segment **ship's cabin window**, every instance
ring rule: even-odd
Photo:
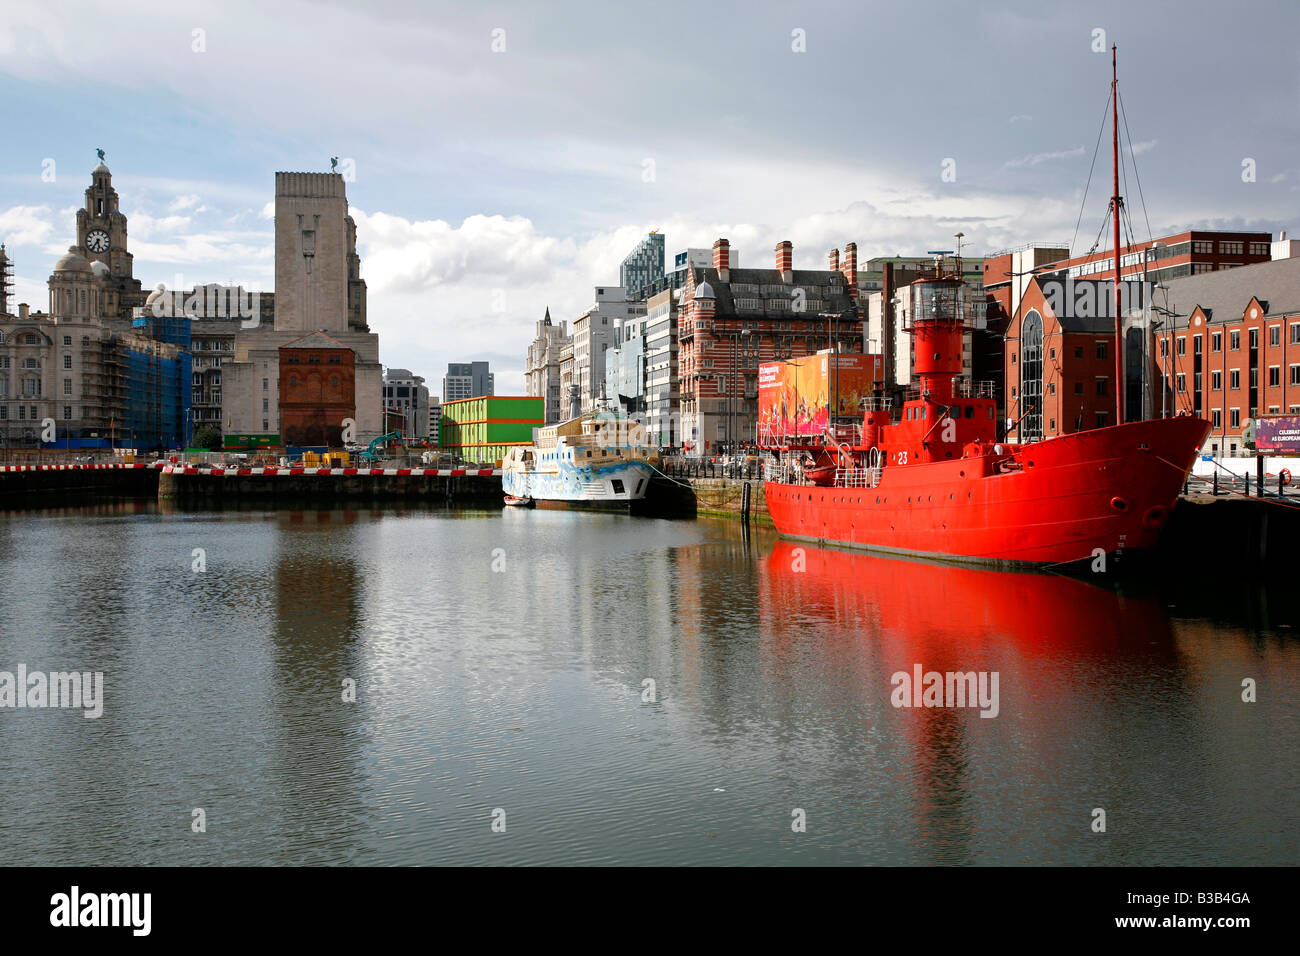
[[[968,419],[973,418],[975,410],[974,406],[965,406],[965,417]]]
[[[927,416],[927,406],[923,405],[920,410],[920,418],[924,420]]]

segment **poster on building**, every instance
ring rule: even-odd
[[[1255,418],[1255,448],[1258,453],[1265,453],[1273,455],[1300,455],[1300,416],[1290,415],[1266,415]]]
[[[761,444],[774,444],[789,438],[818,436],[826,431],[832,410],[837,418],[858,419],[861,415],[861,400],[872,396],[883,378],[883,356],[827,352],[799,358],[760,364],[758,377],[759,431]]]

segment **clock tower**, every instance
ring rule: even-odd
[[[132,308],[143,305],[145,295],[138,280],[133,276],[133,255],[128,251],[127,234],[127,217],[120,211],[118,195],[112,184],[110,171],[103,161],[103,151],[99,150],[99,164],[92,171],[92,180],[84,195],[84,206],[76,212],[77,250],[91,263],[104,291],[104,314],[108,317],[130,319]]]

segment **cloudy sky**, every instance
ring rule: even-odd
[[[1102,223],[1109,186],[1109,144],[1105,140],[1086,204],[1081,204],[1108,92],[1110,42],[1119,44],[1121,94],[1146,203],[1145,215],[1129,174],[1135,236],[1199,227],[1300,230],[1300,5],[1293,2],[885,3],[748,2],[608,4],[329,2],[73,2],[9,5],[0,19],[0,237],[15,260],[18,300],[41,304],[52,262],[70,243],[97,146],[105,149],[128,223],[137,274],[147,285],[228,281],[273,288],[273,172],[328,169],[334,155],[356,172],[348,188],[382,361],[424,373],[436,391],[448,361],[491,360],[500,393],[522,391],[523,352],[544,309],[570,321],[592,302],[592,286],[617,284],[619,261],[650,228],[664,231],[669,252],[727,236],[745,264],[768,266],[777,240],[792,240],[797,268],[821,267],[828,249],[856,240],[862,258],[949,248],[960,229],[974,255],[1038,239],[1090,247]]]

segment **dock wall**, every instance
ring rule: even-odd
[[[115,464],[28,465],[0,466],[0,505],[11,508],[56,506],[73,501],[82,501],[103,498],[128,499],[153,499],[157,497],[160,469],[144,464]]]
[[[322,502],[396,500],[462,505],[473,504],[501,506],[502,494],[499,470],[434,469],[276,468],[207,469],[169,466],[162,469],[157,492],[159,498],[194,503],[219,503],[237,501],[318,501]]]

